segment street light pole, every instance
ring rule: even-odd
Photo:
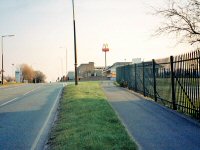
[[[66,48],[66,78],[67,76],[68,71],[67,73],[68,66],[67,68],[68,64],[67,66],[68,59],[67,52],[67,48],[65,47],[58,47],[61,48]]]
[[[76,40],[76,30],[75,19],[74,4],[74,0],[72,0],[73,14],[73,20],[74,34],[74,50],[75,64],[74,63],[75,67],[75,85],[78,85],[78,79],[77,64],[77,55]]]
[[[2,37],[1,35],[2,41],[2,71],[1,69],[2,75],[2,82],[1,82],[3,86],[4,83],[3,78],[4,80],[4,75],[3,74],[4,70],[4,66],[3,61],[4,63],[3,58],[3,38],[6,37],[11,37],[15,35],[3,35]]]
[[[69,64],[67,64],[68,60],[67,51],[67,47],[66,49],[66,78],[68,73],[67,71],[68,67],[67,65]]]
[[[61,66],[61,73],[62,73],[61,77],[63,77],[64,73],[63,75],[63,61],[62,57],[58,57],[60,58]]]
[[[3,68],[4,70],[3,65],[3,35],[2,38],[2,71],[1,69],[2,77],[1,82],[3,86],[3,77],[4,79],[3,75],[3,71],[4,73]]]
[[[12,76],[14,79],[14,64],[12,64]]]

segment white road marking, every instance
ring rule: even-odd
[[[32,90],[27,92],[28,93],[23,94],[24,96],[40,88],[41,87],[38,87]]]
[[[0,105],[0,107],[4,106],[12,102],[17,100],[18,98],[19,100],[19,97],[15,97],[17,98],[14,98]],[[38,89],[39,88],[41,87],[38,87],[32,90],[27,92],[28,93],[23,94],[23,96],[24,96]]]
[[[4,103],[0,105],[0,107],[7,105],[7,104],[12,102],[18,99],[18,97],[15,98]]]
[[[54,109],[59,99],[61,94],[62,88],[61,88],[59,92],[53,105],[45,121],[45,122],[39,132],[35,140],[34,141],[33,146],[32,144],[31,150],[35,150],[42,135],[43,134],[48,122],[49,122],[49,120],[52,115]]]

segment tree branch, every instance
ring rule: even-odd
[[[165,24],[161,26],[157,31],[156,29],[156,35],[163,34],[161,33],[166,33],[168,34],[173,33],[180,34],[180,36],[184,36],[184,38],[188,40],[188,42],[192,44],[196,43],[200,43],[200,2],[197,0],[187,0],[187,3],[180,4],[175,1],[176,0],[171,0],[170,2],[169,0],[169,5],[167,9],[163,9],[157,10],[154,12],[158,15],[160,15],[167,19],[166,20]]]

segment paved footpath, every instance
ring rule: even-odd
[[[199,124],[197,124],[181,116],[174,112],[155,103],[145,99],[141,97],[136,94],[129,92],[127,90],[117,87],[111,82],[103,82],[102,86],[109,101],[112,106],[118,114],[120,118],[128,130],[139,146],[140,149],[147,150],[200,150],[200,128]]]

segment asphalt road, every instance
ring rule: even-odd
[[[142,97],[137,95],[138,94],[128,92],[128,91],[121,88],[115,86],[110,82],[104,82],[102,86],[103,86],[106,95],[110,103],[119,116],[121,120],[128,130],[130,134],[135,140],[139,146],[140,149],[149,150],[200,150],[200,126],[198,122],[193,121],[188,118],[178,114],[178,113],[163,107],[157,104]]]
[[[17,150],[38,149],[43,149],[51,124],[55,115],[60,94],[62,89],[64,85],[62,84],[28,84],[26,85],[18,86],[14,87],[0,88],[0,149],[5,150]]]

